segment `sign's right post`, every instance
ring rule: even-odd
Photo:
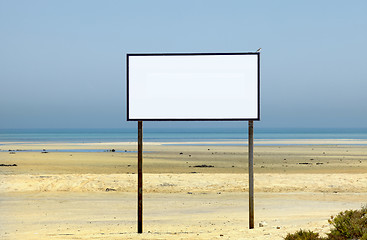
[[[253,159],[253,121],[248,121],[248,150],[249,178],[249,228],[252,229],[254,228],[254,188]]]

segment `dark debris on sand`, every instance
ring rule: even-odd
[[[204,168],[210,168],[215,166],[211,165],[208,165],[205,164],[201,165],[196,165],[193,167]]]
[[[0,164],[0,166],[9,167],[13,166],[17,166],[17,164]]]

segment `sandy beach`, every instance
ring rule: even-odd
[[[301,228],[326,233],[330,227],[326,219],[345,209],[356,209],[367,203],[367,149],[364,142],[352,140],[257,140],[254,151],[255,191],[255,229],[248,230],[248,198],[247,147],[240,142],[196,143],[169,143],[149,142],[144,144],[144,234],[137,234],[136,214],[137,164],[136,143],[0,143],[0,199],[0,239],[281,239],[289,232],[293,232]]]

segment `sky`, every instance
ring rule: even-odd
[[[89,0],[39,1],[0,0],[0,129],[17,128],[134,128],[138,123],[126,121],[126,53],[209,52],[253,52],[261,47],[261,120],[255,123],[255,127],[274,128],[300,127],[309,128],[367,128],[367,1],[235,1],[199,0],[93,1]],[[248,123],[240,122],[144,122],[147,127],[237,127]]]

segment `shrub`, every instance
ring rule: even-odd
[[[333,240],[356,239],[367,240],[367,205],[358,210],[348,210],[340,213],[335,217],[330,219],[329,222],[334,227],[328,235],[328,239]]]
[[[285,238],[285,240],[352,240],[367,240],[367,205],[358,210],[348,210],[339,213],[336,217],[332,217],[328,221],[333,227],[330,233],[328,233],[326,238],[319,237],[320,234],[309,231],[300,230],[292,234],[288,234]]]
[[[320,240],[325,239],[318,236],[320,235],[311,231],[307,231],[300,229],[300,230],[292,234],[287,233],[289,234],[285,237],[285,240]]]

